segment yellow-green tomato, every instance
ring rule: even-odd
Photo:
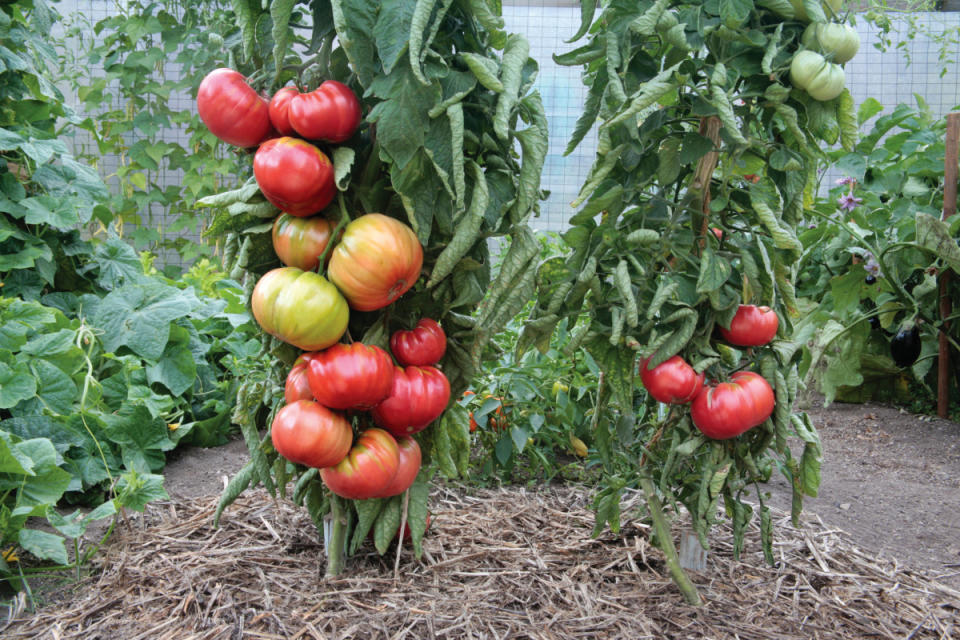
[[[254,289],[251,300],[253,315],[264,331],[288,343],[307,351],[322,350],[338,342],[346,330],[349,317],[348,303],[337,289],[321,275],[293,267],[283,267],[269,271],[261,277]]]
[[[555,397],[561,392],[567,392],[569,389],[568,385],[563,384],[559,381],[554,381],[552,388],[552,392]]]
[[[825,58],[820,54],[810,50],[804,50],[797,53],[791,62],[790,71],[790,79],[793,85],[801,89],[805,89],[826,64]]]
[[[823,53],[828,60],[841,64],[845,63],[854,57],[859,50],[860,38],[855,29],[851,25],[831,23],[829,24],[813,23],[806,28],[802,37],[802,43],[808,48]]]
[[[826,63],[826,65],[815,75],[806,88],[808,94],[816,100],[821,101],[828,101],[837,97],[843,92],[845,85],[845,74],[842,68],[838,64],[832,63]]]

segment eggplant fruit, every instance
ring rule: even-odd
[[[902,325],[890,342],[890,349],[892,358],[895,364],[899,367],[907,367],[913,364],[918,358],[921,352],[921,343],[918,325],[911,322]]]

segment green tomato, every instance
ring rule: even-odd
[[[859,49],[860,43],[860,37],[854,28],[849,25],[832,23],[828,24],[814,23],[807,27],[802,37],[802,43],[808,48],[825,54],[828,60],[841,64],[845,63],[854,57]]]
[[[563,384],[559,381],[554,381],[552,388],[552,392],[554,396],[557,396],[561,391],[564,392],[570,391],[568,385]]]
[[[823,0],[821,3],[824,13],[828,19],[839,15],[843,4],[843,0]],[[804,5],[804,0],[790,0],[792,6],[794,11],[794,18],[801,21],[806,22],[811,21]]]
[[[815,99],[822,102],[831,100],[837,97],[843,92],[845,85],[845,74],[842,68],[838,64],[832,63],[826,63],[826,65],[815,75],[806,88],[809,95]]]
[[[344,333],[348,325],[349,311],[346,300],[334,286],[319,274],[290,267],[283,267],[268,271],[258,282],[251,297],[251,307],[255,318],[265,332],[307,351],[322,350],[336,343]]]
[[[827,65],[825,58],[821,54],[808,50],[804,50],[797,53],[792,60],[790,68],[790,79],[794,86],[802,89],[806,89],[815,76]]]

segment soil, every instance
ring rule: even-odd
[[[826,408],[819,404],[805,408],[819,431],[823,446],[820,496],[804,500],[804,513],[846,532],[863,549],[871,550],[911,568],[931,571],[944,577],[952,586],[960,586],[960,423],[910,413],[889,405],[834,403]],[[188,449],[175,453],[165,471],[167,491],[173,499],[195,498],[220,493],[227,479],[249,459],[243,441],[234,441],[225,446],[209,449]],[[769,485],[771,507],[790,512],[791,490],[782,475],[775,474]]]

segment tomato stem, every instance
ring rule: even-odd
[[[645,496],[659,547],[664,554],[666,563],[674,580],[687,603],[694,606],[700,606],[702,602],[696,587],[681,566],[676,548],[673,541],[669,525],[664,515],[661,503],[651,478],[645,475],[640,478],[640,484]]]
[[[332,493],[330,497],[332,524],[332,531],[327,552],[328,559],[327,564],[326,577],[332,577],[339,575],[342,571],[344,562],[347,524],[346,518],[340,498]]]

